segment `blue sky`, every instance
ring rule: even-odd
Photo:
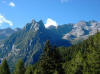
[[[42,19],[45,24],[48,18],[55,20],[58,24],[72,23],[75,23],[80,21],[83,20],[87,21],[91,20],[95,20],[100,21],[100,0],[0,0],[0,28],[13,27],[11,28],[20,27],[22,28],[26,23],[31,22],[32,18],[36,20],[37,20],[37,21]]]

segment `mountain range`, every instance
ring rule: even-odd
[[[51,44],[51,45],[55,45],[55,43],[58,47],[61,46],[71,46],[71,45],[81,41],[88,38],[90,35],[94,35],[98,31],[100,31],[100,22],[94,21],[84,22],[86,21],[80,21],[79,23],[75,24],[67,24],[56,26],[54,26],[51,24],[52,25],[46,28],[44,24],[41,19],[39,22],[37,22],[34,20],[32,20],[32,22],[26,24],[24,28],[20,29],[11,30],[9,35],[8,35],[5,34],[9,34],[7,32],[2,35],[5,35],[7,36],[3,39],[1,37],[2,42],[0,44],[0,60],[4,59],[2,58],[7,58],[10,65],[11,64],[15,64],[17,60],[21,58],[22,59],[23,59],[26,65],[29,64],[33,64],[38,61],[43,50],[44,45],[47,40],[50,40]],[[2,33],[2,32],[1,30],[0,33],[1,35]]]
[[[10,29],[12,28],[7,28],[5,29],[0,29],[0,41],[4,40],[14,33],[18,31],[19,29],[20,31],[20,28]]]

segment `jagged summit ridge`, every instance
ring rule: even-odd
[[[31,23],[27,23],[25,27],[24,26],[24,30],[29,31],[30,30],[35,32],[36,31],[37,31],[41,29],[45,29],[43,21],[41,20],[38,22],[36,22],[33,18]]]

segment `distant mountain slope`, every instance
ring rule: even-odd
[[[10,36],[12,34],[20,30],[20,28],[10,29],[12,28],[8,28],[4,29],[0,29],[0,41],[4,40]]]
[[[29,63],[33,64],[34,63],[39,59],[40,55],[42,52],[42,50],[46,41],[46,40],[50,40],[52,45],[56,44],[58,46],[69,46],[71,45],[69,41],[68,40],[64,40],[59,36],[60,35],[56,33],[51,31],[51,30],[45,28],[45,27],[42,21],[41,20],[38,22],[37,22],[34,20],[31,21],[33,22],[26,24],[26,25],[23,29],[13,34],[7,39],[5,40],[3,44],[1,44],[0,49],[0,57],[1,59],[5,57],[8,59],[9,62],[10,60],[9,64],[15,63],[19,58],[22,58],[24,60],[25,64],[29,64]]]
[[[84,22],[86,21],[82,21],[76,24],[73,24],[72,30],[68,33],[66,33],[63,37],[63,39],[72,40],[79,39],[84,38],[82,39],[86,39],[89,37],[87,36],[94,35],[96,33],[98,32],[96,31],[100,31],[100,22],[94,21]]]
[[[11,35],[11,34],[15,32],[15,31],[10,28],[5,28],[7,29],[0,29],[0,41],[5,39]]]
[[[81,21],[75,24],[66,24],[57,26],[57,29],[55,26],[51,26],[46,29],[49,29],[50,30],[54,33],[58,34],[62,39],[71,41],[72,43],[73,44],[84,40],[88,38],[88,37],[97,33],[97,31],[100,31],[100,22],[98,22],[93,20],[88,22],[84,21]]]

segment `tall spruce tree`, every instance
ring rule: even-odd
[[[7,61],[8,60],[4,59],[0,67],[0,74],[10,74],[9,65],[8,67]]]
[[[44,52],[43,53],[39,64],[40,68],[40,73],[43,74],[53,74],[54,70],[55,72],[55,66],[56,68],[55,64],[55,60],[53,60],[52,55],[52,50],[50,44],[50,42],[48,40],[45,45]]]
[[[64,69],[62,67],[62,58],[56,46],[56,44],[53,49],[53,56],[52,54],[53,59],[55,62],[56,70],[58,73],[59,74],[64,74]]]
[[[34,73],[33,69],[34,70],[32,65],[29,65],[26,70],[25,74],[33,74]]]
[[[25,72],[24,62],[20,59],[17,63],[16,66],[15,71],[14,69],[14,74],[24,74]]]

